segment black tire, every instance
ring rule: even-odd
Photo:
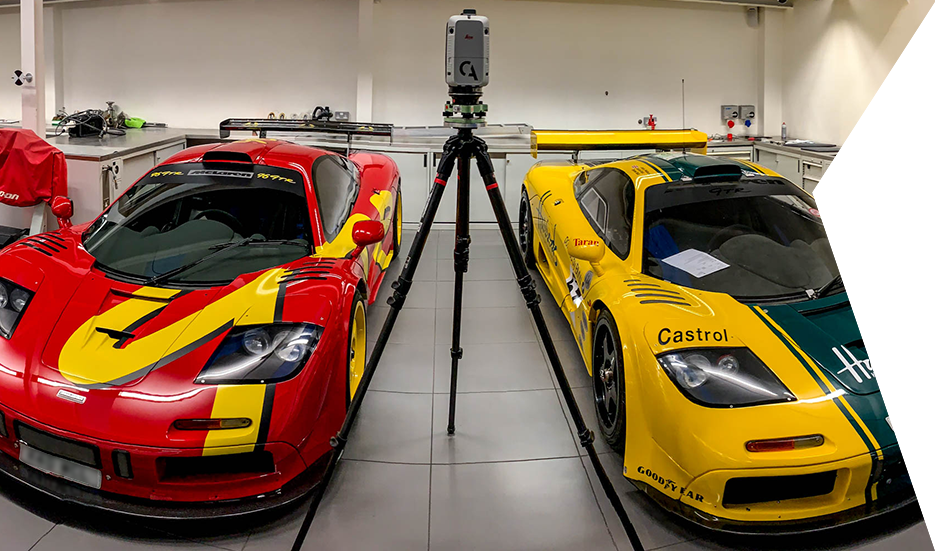
[[[401,226],[402,216],[401,183],[401,179],[397,191],[397,202],[392,223],[393,239],[393,256],[391,260],[391,264],[395,262],[402,253],[401,248],[401,241],[402,235]]]
[[[624,451],[626,439],[626,394],[622,347],[618,330],[612,315],[606,310],[602,310],[598,315],[593,333],[594,343],[592,354],[592,385],[596,412],[600,431],[608,445],[622,455]]]
[[[534,231],[531,213],[531,209],[525,187],[522,192],[519,214],[519,242],[525,264],[530,269],[536,269],[536,261],[534,247]]]
[[[354,294],[349,313],[350,317],[346,360],[347,358],[346,374],[347,378],[346,393],[346,405],[349,406],[352,398],[351,392],[352,380],[352,363],[356,358],[352,356],[354,339],[354,317],[359,304],[363,307],[364,326],[366,329],[366,302],[358,289]],[[364,357],[364,367],[366,364],[366,352],[367,346],[365,333],[363,345]]]

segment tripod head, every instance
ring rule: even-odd
[[[486,125],[487,104],[481,103],[482,90],[489,83],[489,23],[487,18],[476,14],[476,10],[466,9],[459,15],[452,16],[448,21],[446,37],[446,81],[449,86],[450,101],[446,102],[443,113],[445,125],[450,127],[471,129]]]

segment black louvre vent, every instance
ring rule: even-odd
[[[275,465],[272,454],[267,451],[257,451],[248,453],[215,456],[197,457],[173,457],[160,459],[164,467],[162,480],[177,480],[192,477],[227,475],[258,474],[275,472]]]

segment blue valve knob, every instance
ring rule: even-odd
[[[745,126],[749,128],[750,127],[752,126],[752,121],[748,119],[745,122]]]

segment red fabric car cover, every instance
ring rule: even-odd
[[[42,201],[50,202],[55,196],[67,196],[67,168],[64,154],[30,130],[10,129],[0,129],[0,202],[13,206],[24,207],[34,206]]]

